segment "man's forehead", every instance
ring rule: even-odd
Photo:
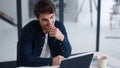
[[[51,16],[55,14],[56,13],[41,13],[40,16]]]
[[[55,15],[54,13],[49,14],[51,13],[42,13],[38,16],[41,18],[48,18]]]

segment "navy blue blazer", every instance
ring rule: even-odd
[[[18,39],[17,48],[17,66],[34,66],[32,67],[41,66],[51,65],[52,63],[52,57],[54,57],[58,55],[61,55],[65,57],[66,58],[70,56],[71,54],[71,46],[68,39],[67,34],[67,33],[64,26],[61,22],[57,21],[55,22],[55,26],[60,29],[60,31],[64,34],[65,38],[64,38],[63,42],[62,42],[58,40],[53,37],[50,37],[48,34],[48,43],[50,50],[51,54],[51,58],[42,58],[40,57],[44,42],[45,36],[45,34],[43,32],[38,20],[34,20],[30,22],[21,30],[21,33],[19,41]]]

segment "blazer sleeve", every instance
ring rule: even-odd
[[[61,47],[62,55],[66,58],[70,56],[71,55],[71,51],[72,51],[71,45],[68,39],[67,33],[64,25],[62,25],[64,24],[59,22],[59,26],[58,27],[60,30],[64,35],[64,40],[62,41],[58,41],[58,45]]]
[[[20,38],[17,44],[17,66],[34,66],[34,67],[38,66],[42,66],[51,65],[52,63],[52,58],[39,58],[41,57],[37,56],[35,50],[34,52],[33,39],[32,34],[30,30],[23,30]]]

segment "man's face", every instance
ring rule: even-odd
[[[55,14],[53,13],[54,14],[43,13],[41,14],[40,14],[38,19],[41,26],[44,32],[49,32],[49,31],[53,26],[54,28],[55,20]]]

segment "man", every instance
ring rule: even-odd
[[[37,18],[37,20],[34,20],[30,22],[22,29],[20,39],[18,40],[17,49],[17,66],[34,66],[32,67],[41,66],[50,66],[48,65],[56,66],[60,65],[61,61],[65,58],[69,57],[71,54],[71,46],[68,39],[67,34],[67,33],[63,24],[58,21],[55,20],[55,5],[49,0],[39,0],[35,5],[34,9],[34,13]]]

